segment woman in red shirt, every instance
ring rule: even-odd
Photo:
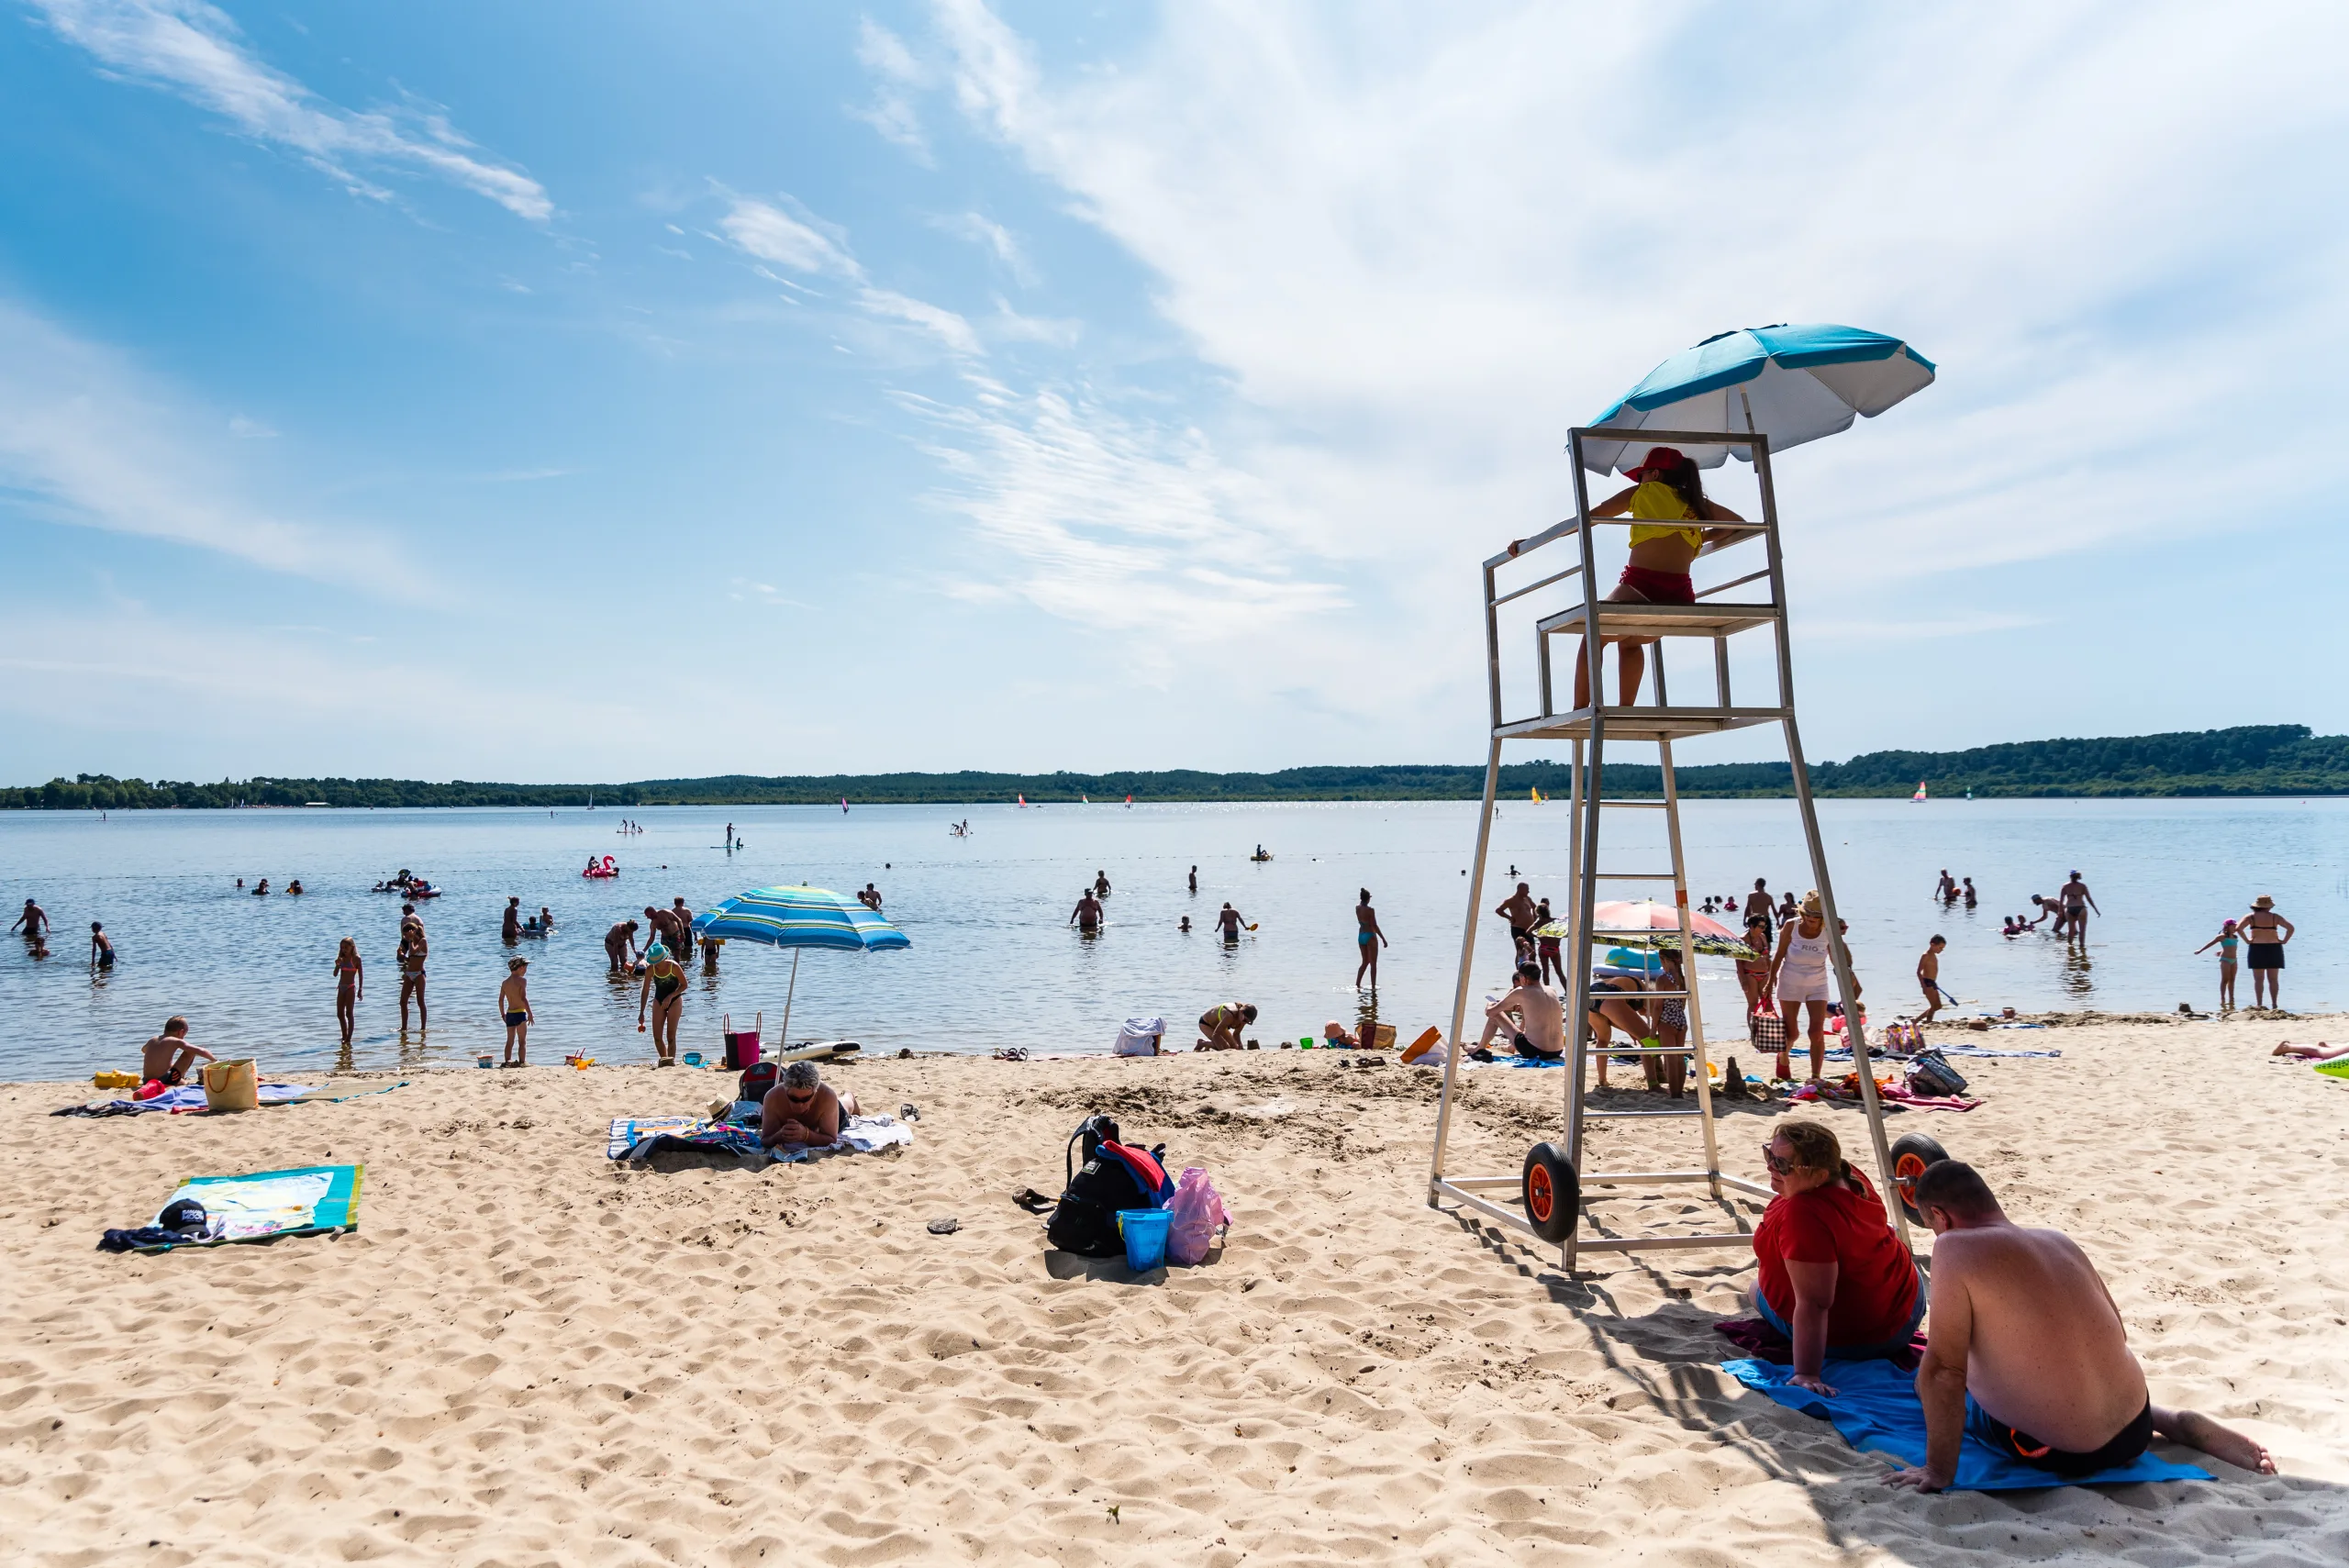
[[[1833,1131],[1816,1122],[1782,1123],[1764,1151],[1775,1196],[1753,1234],[1758,1277],[1752,1302],[1756,1313],[1793,1342],[1793,1385],[1832,1396],[1820,1375],[1828,1353],[1856,1361],[1888,1356],[1908,1345],[1926,1309],[1920,1273],[1889,1224],[1880,1200],[1865,1177],[1843,1160]]]

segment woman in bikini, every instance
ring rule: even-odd
[[[677,1051],[677,1031],[682,1010],[682,994],[686,982],[685,972],[671,956],[665,945],[656,941],[648,951],[649,963],[640,987],[640,1031],[645,1030],[648,1006],[651,1015],[651,1032],[658,1066],[674,1065]]]
[[[1360,899],[1355,910],[1358,922],[1358,945],[1360,956],[1355,984],[1359,992],[1366,973],[1369,979],[1369,989],[1375,993],[1377,986],[1378,947],[1386,941],[1374,909],[1370,889],[1360,889]]]
[[[2252,970],[2254,993],[2254,1007],[2280,1008],[2279,984],[2285,962],[2285,945],[2294,934],[2293,924],[2276,913],[2272,897],[2264,894],[2254,900],[2252,911],[2238,923],[2238,929],[2248,949],[2248,967]]]
[[[334,968],[337,983],[336,1010],[340,1029],[342,1046],[351,1047],[355,1029],[355,1006],[363,992],[363,966],[355,939],[347,937],[341,940]]]
[[[1675,448],[1652,448],[1642,466],[1625,473],[1632,485],[1590,509],[1592,517],[1631,517],[1642,520],[1630,529],[1630,557],[1617,585],[1606,597],[1611,602],[1693,605],[1696,600],[1689,567],[1704,549],[1736,535],[1724,530],[1686,526],[1701,522],[1741,523],[1744,519],[1704,497],[1697,464]],[[1603,642],[1620,644],[1621,705],[1633,705],[1644,673],[1646,639],[1606,638]],[[1586,648],[1578,646],[1575,662],[1575,708],[1586,707],[1591,700]]]
[[[2225,920],[2220,934],[2196,951],[2197,956],[2215,946],[2219,948],[2220,969],[2221,1011],[2233,1010],[2235,1005],[2235,987],[2238,971],[2237,955],[2240,938],[2236,920]]]

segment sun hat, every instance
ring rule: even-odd
[[[1642,482],[1677,469],[1686,460],[1684,454],[1676,449],[1664,446],[1650,448],[1641,467],[1626,471],[1624,476],[1635,482]]]
[[[670,955],[667,947],[661,942],[654,942],[646,950],[645,956],[648,961],[659,961],[666,958]]]
[[[1807,891],[1800,902],[1800,909],[1803,914],[1809,916],[1823,914],[1823,907],[1820,896],[1816,890]]]
[[[2254,900],[2253,908],[2262,910],[2272,909],[2274,901],[2270,895],[2261,895]]]

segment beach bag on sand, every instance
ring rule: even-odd
[[[774,1086],[780,1073],[779,1063],[772,1062],[759,1062],[748,1066],[739,1074],[737,1101],[763,1102],[768,1092]]]
[[[1205,1261],[1218,1229],[1230,1224],[1230,1216],[1204,1168],[1190,1167],[1184,1169],[1167,1206],[1172,1213],[1167,1246],[1169,1262],[1189,1267]]]
[[[1125,1245],[1118,1229],[1117,1215],[1122,1209],[1163,1207],[1174,1190],[1159,1162],[1164,1146],[1148,1151],[1117,1142],[1118,1125],[1108,1117],[1095,1116],[1080,1125],[1064,1154],[1064,1172],[1074,1163],[1073,1151],[1081,1140],[1084,1146],[1085,1164],[1067,1175],[1064,1190],[1047,1224],[1047,1240],[1053,1249],[1095,1257],[1125,1256]]]
[[[1930,1097],[1958,1096],[1965,1093],[1968,1083],[1948,1062],[1940,1051],[1929,1048],[1919,1052],[1911,1059],[1907,1071],[1908,1085],[1912,1092]]]

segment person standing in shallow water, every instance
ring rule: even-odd
[[[1358,945],[1361,954],[1355,984],[1357,990],[1362,989],[1365,972],[1369,978],[1369,989],[1375,993],[1377,985],[1378,949],[1386,942],[1373,906],[1370,889],[1360,889],[1360,900],[1355,909],[1358,924]]]
[[[355,1029],[355,1007],[363,992],[363,965],[356,940],[346,936],[341,941],[334,967],[337,983],[336,1008],[342,1046],[351,1047]]]

